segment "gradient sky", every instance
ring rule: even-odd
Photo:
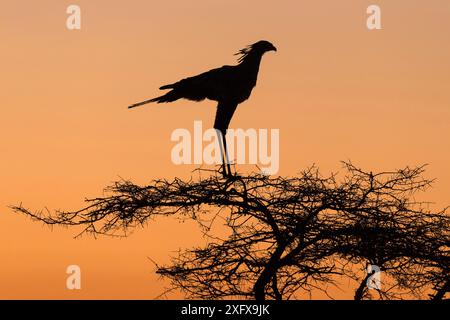
[[[166,285],[154,273],[155,269],[148,258],[164,263],[180,248],[188,248],[202,239],[194,225],[160,218],[125,239],[93,238],[72,239],[78,229],[49,228],[12,213],[8,206],[21,203],[32,209],[79,209],[84,198],[100,195],[104,187],[121,177],[142,185],[153,178],[189,177],[195,166],[175,166],[170,159],[170,133],[177,128],[192,128],[194,119],[212,125],[215,109],[213,101],[198,103],[179,101],[170,105],[149,106],[129,111],[127,105],[159,94],[157,87],[222,65],[235,63],[234,52],[262,38],[273,42],[279,50],[264,56],[257,85],[250,100],[239,107],[231,124],[235,128],[280,128],[280,175],[291,175],[314,163],[326,174],[341,169],[340,160],[348,160],[373,172],[429,163],[427,176],[437,178],[435,185],[423,196],[440,208],[449,204],[450,176],[450,2],[446,0],[349,1],[293,0],[268,1],[206,0],[184,1],[150,0],[108,1],[104,0],[48,1],[2,0],[0,13],[1,63],[0,88],[0,298],[156,298]],[[82,291],[70,291],[65,288],[65,268],[71,264],[80,265],[82,272]],[[366,26],[366,7],[377,3],[382,9],[382,30],[369,31]],[[69,32],[65,26],[69,4],[78,4],[82,11],[82,30]],[[352,286],[336,293],[335,298],[352,298]]]

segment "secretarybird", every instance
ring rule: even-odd
[[[172,102],[182,98],[194,101],[201,101],[205,99],[209,99],[218,102],[214,126],[217,132],[221,152],[223,171],[224,176],[231,176],[231,169],[227,150],[226,137],[226,133],[232,117],[238,105],[248,99],[257,82],[258,73],[262,56],[267,52],[272,51],[277,51],[276,47],[268,41],[262,40],[239,51],[236,55],[240,55],[237,66],[223,66],[192,77],[185,78],[177,82],[160,87],[160,90],[170,89],[170,91],[161,96],[131,105],[127,108],[134,108],[151,102],[164,103]]]

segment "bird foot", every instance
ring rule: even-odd
[[[240,175],[236,174],[231,174],[230,176],[229,174],[227,179],[230,180],[234,181],[236,180],[240,180],[242,177]]]
[[[241,176],[236,173],[230,173],[226,171],[221,171],[222,174],[224,179],[231,180],[237,180],[241,179]]]

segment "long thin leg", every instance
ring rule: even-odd
[[[217,134],[220,148],[222,161],[222,165],[223,173],[224,177],[227,177],[228,174],[226,168],[226,157],[227,157],[224,144],[225,141],[224,136],[221,130],[217,129],[216,130]]]
[[[228,170],[228,175],[230,176],[232,175],[230,163],[228,154],[228,150],[226,140],[226,133],[224,134],[222,134],[223,141],[225,153],[225,160]]]

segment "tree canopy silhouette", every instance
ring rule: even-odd
[[[443,299],[450,290],[450,219],[445,210],[430,212],[428,203],[416,200],[417,192],[426,190],[433,182],[423,177],[425,167],[407,168],[390,172],[373,173],[364,171],[350,163],[344,163],[344,173],[323,177],[314,165],[293,177],[271,177],[255,173],[243,176],[224,177],[216,170],[197,170],[198,177],[186,181],[176,178],[172,180],[155,180],[146,186],[138,186],[128,181],[120,181],[107,188],[104,196],[87,200],[87,206],[75,212],[33,212],[20,205],[12,209],[34,219],[52,225],[81,226],[83,234],[126,236],[128,231],[144,225],[155,216],[173,216],[196,221],[208,241],[205,246],[186,249],[173,258],[170,265],[157,266],[157,273],[170,280],[172,287],[183,291],[188,298],[219,299],[226,298],[273,299],[277,300],[299,298],[316,291],[328,293],[330,286],[338,286],[347,279],[355,280],[354,299],[380,298],[395,299],[413,295],[419,298]],[[366,284],[371,275],[364,273],[367,265],[376,265],[382,272],[382,287],[370,291]],[[217,234],[215,226],[219,226],[223,233]]]

